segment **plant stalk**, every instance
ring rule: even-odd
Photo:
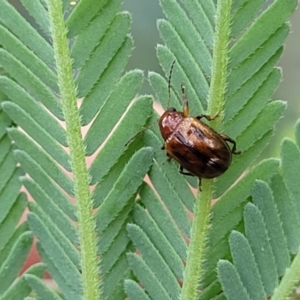
[[[229,59],[228,53],[229,51],[228,47],[230,38],[230,34],[231,10],[232,0],[218,0],[216,15],[216,24],[215,37],[213,54],[212,71],[212,75],[209,93],[207,114],[212,115],[212,116],[219,112],[219,117],[212,121],[213,127],[216,131],[220,131],[222,128],[222,121],[223,115],[222,110],[224,105],[226,88],[227,76],[228,72],[227,68]]]
[[[100,299],[98,266],[95,230],[96,225],[93,213],[92,199],[89,187],[89,180],[88,171],[85,160],[85,149],[82,136],[81,129],[80,117],[77,105],[76,88],[73,76],[72,67],[72,63],[68,46],[67,31],[63,17],[63,12],[61,0],[48,0],[49,17],[52,31],[52,37],[56,63],[58,79],[62,101],[62,108],[66,124],[66,132],[70,153],[70,157],[74,181],[74,191],[77,202],[77,210],[79,237],[81,250],[82,278],[83,299],[96,300]]]
[[[191,235],[187,258],[186,267],[184,273],[183,286],[180,300],[194,300],[198,299],[199,287],[203,273],[203,264],[205,257],[206,243],[206,239],[209,226],[209,220],[211,204],[213,194],[214,180],[202,180],[202,193],[200,190],[195,203],[194,214],[194,218],[191,231]],[[213,121],[213,127],[219,132],[222,128],[222,110],[224,102],[224,97],[226,90],[228,55],[228,47],[230,36],[231,0],[218,0],[216,16],[216,24],[212,71],[212,76],[209,94],[207,114],[212,116],[219,112],[220,117]]]
[[[198,193],[195,204],[194,211],[194,219],[192,225],[190,241],[188,252],[186,267],[185,268],[183,284],[181,295],[181,300],[193,300],[197,299],[199,284],[201,278],[202,272],[203,274],[202,268],[206,243],[206,236],[208,231],[210,210],[213,184],[212,180],[202,180],[202,187],[203,191]]]

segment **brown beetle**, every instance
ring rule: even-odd
[[[201,121],[202,117],[210,121],[215,119],[218,115],[212,117],[205,115],[200,115],[196,117],[189,116],[189,109],[184,86],[181,86],[182,91],[183,111],[176,111],[176,109],[171,107],[166,110],[160,118],[159,123],[160,131],[165,142],[162,148],[170,159],[173,158],[180,164],[180,168],[179,172],[186,175],[196,176],[200,178],[214,178],[219,176],[225,172],[231,164],[232,154],[239,154],[242,152],[236,150],[236,144],[234,140],[227,136],[219,133],[209,126]],[[170,70],[169,83],[169,99],[170,97],[170,82],[174,61]],[[230,149],[227,142],[233,143],[233,147]]]

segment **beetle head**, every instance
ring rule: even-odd
[[[159,123],[161,133],[165,141],[172,133],[173,133],[176,128],[182,121],[184,117],[182,112],[177,112],[175,108],[170,107],[170,108],[167,109],[160,118]]]

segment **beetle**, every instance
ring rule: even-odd
[[[217,114],[213,117],[204,114],[194,117],[190,116],[188,102],[185,92],[185,87],[181,84],[183,107],[183,111],[176,111],[174,107],[169,107],[161,116],[159,120],[159,126],[161,134],[164,140],[164,144],[162,148],[170,159],[174,159],[180,164],[179,173],[186,175],[197,176],[201,182],[201,178],[206,178],[211,179],[219,176],[225,172],[231,164],[232,154],[240,154],[241,152],[236,150],[236,142],[228,136],[218,132],[202,121],[203,117],[209,121],[213,120],[219,115]],[[170,100],[170,84],[172,71],[175,61],[174,61],[171,67],[169,78],[168,90]],[[233,144],[233,147],[230,149],[228,142]]]

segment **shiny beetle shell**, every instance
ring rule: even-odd
[[[183,105],[183,111],[181,112],[171,107],[167,109],[159,119],[159,125],[162,136],[165,142],[162,148],[166,151],[168,157],[176,160],[180,165],[180,173],[187,175],[196,176],[200,178],[214,178],[219,176],[225,172],[231,164],[232,154],[239,154],[242,152],[236,150],[236,144],[234,140],[227,136],[219,133],[209,126],[201,121],[202,117],[210,121],[215,119],[218,115],[211,117],[207,115],[200,115],[196,117],[189,116],[189,112],[188,101],[185,94],[185,87],[181,85]],[[173,61],[170,71],[168,84],[169,104],[170,99],[171,77],[175,61]],[[230,149],[227,142],[233,143],[233,147]]]
[[[214,178],[221,175],[227,170],[231,163],[232,153],[237,154],[240,152],[235,151],[235,142],[230,138],[225,135],[218,133],[200,120],[203,116],[204,117],[210,120],[214,119],[203,115],[196,118],[188,116],[188,109],[185,107],[183,112],[177,112],[174,108],[170,108],[160,117],[159,124],[162,136],[165,141],[163,148],[169,157],[175,159],[180,165],[180,172],[187,175],[193,175],[202,178]],[[226,142],[227,141],[233,143],[232,151]]]

